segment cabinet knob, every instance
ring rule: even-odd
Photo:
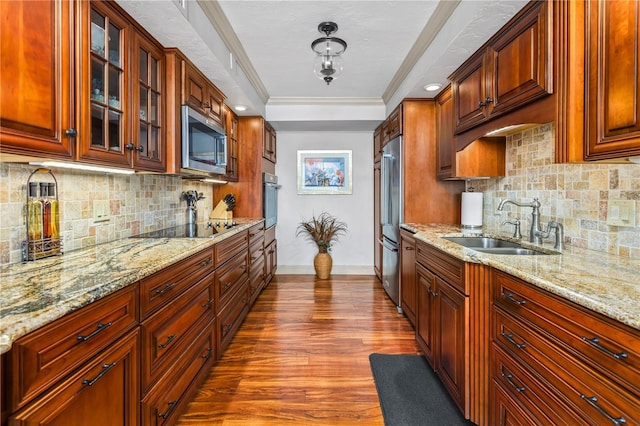
[[[486,106],[485,102],[481,101],[480,100],[478,104],[481,109],[483,107]]]
[[[487,97],[485,100],[485,101],[487,105],[493,103],[494,101],[491,97]]]
[[[135,149],[135,145],[133,143],[129,143],[124,147],[128,150],[133,150]]]
[[[142,153],[144,151],[144,147],[143,146],[139,146],[135,148],[138,152]]]
[[[65,130],[65,134],[70,137],[76,137],[77,135],[77,130],[73,128],[72,128]]]

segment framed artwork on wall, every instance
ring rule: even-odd
[[[298,194],[352,194],[352,150],[297,150],[297,184]]]

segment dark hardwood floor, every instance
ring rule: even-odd
[[[317,280],[311,275],[277,275],[268,287],[264,289],[222,358],[212,368],[207,379],[178,421],[179,425],[343,425],[357,424],[382,425],[383,421],[368,359],[370,352],[420,354],[415,342],[413,328],[403,315],[399,314],[374,276],[333,275],[330,280]]]

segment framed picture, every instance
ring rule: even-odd
[[[298,194],[352,194],[352,150],[297,150],[297,172]]]

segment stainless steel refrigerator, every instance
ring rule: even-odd
[[[382,283],[386,292],[396,305],[399,312],[401,312],[400,301],[399,257],[400,233],[399,225],[403,219],[402,178],[402,140],[400,135],[386,144],[383,149],[381,164],[381,215],[383,256],[382,257]]]

